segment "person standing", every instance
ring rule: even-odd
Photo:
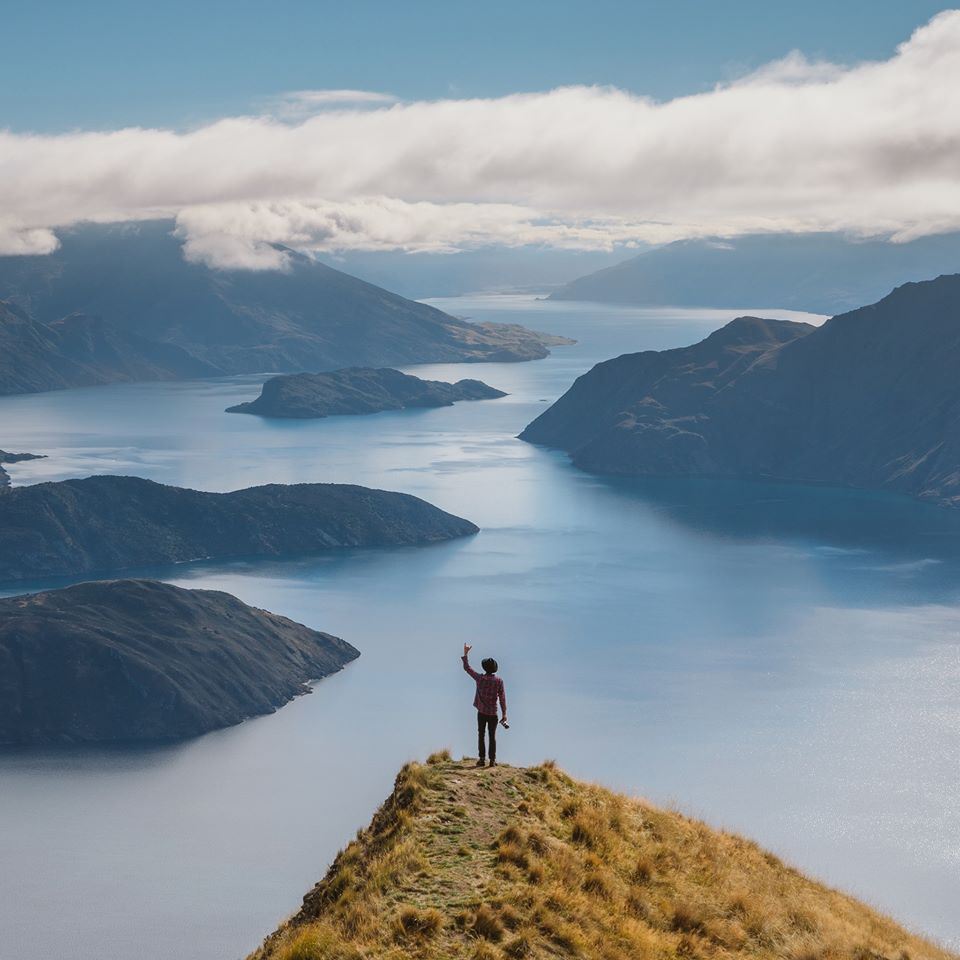
[[[481,674],[470,667],[468,656],[472,646],[464,643],[462,659],[463,668],[476,682],[476,692],[473,704],[477,711],[478,743],[479,758],[476,765],[480,768],[484,766],[487,753],[485,740],[489,739],[489,767],[496,767],[496,729],[498,724],[497,705],[499,701],[503,724],[507,723],[507,707],[503,680],[497,675],[498,665],[494,658],[486,658],[480,663],[485,673]]]

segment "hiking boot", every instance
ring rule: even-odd
[[[495,760],[491,760],[488,765],[489,767],[493,767],[497,766],[497,762]]]
[[[482,759],[480,759],[476,762],[475,766],[479,768],[483,768],[485,765],[485,761]]]

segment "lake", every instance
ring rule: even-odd
[[[222,411],[257,395],[262,378],[115,386],[0,399],[0,448],[49,454],[48,459],[9,466],[14,484],[110,472],[218,491],[268,482],[342,481],[411,492],[482,526],[477,537],[430,547],[348,551],[286,562],[205,563],[144,572],[182,585],[215,588],[347,639],[363,652],[360,659],[277,713],[176,746],[151,748],[10,750],[0,753],[0,955],[28,959],[234,960],[245,955],[289,912],[389,791],[400,764],[446,745],[458,754],[476,751],[471,684],[459,668],[462,642],[499,659],[510,703],[511,729],[500,735],[501,760],[522,765],[554,757],[569,773],[613,786],[747,834],[814,876],[858,895],[912,927],[960,948],[960,516],[882,494],[758,483],[607,480],[576,471],[561,454],[516,441],[515,435],[593,363],[623,352],[684,345],[700,338],[739,311],[626,309],[503,296],[431,301],[456,315],[518,322],[578,339],[539,363],[408,367],[431,378],[479,377],[510,396],[446,408],[314,421],[268,421]]]

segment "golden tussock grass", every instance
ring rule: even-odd
[[[571,779],[550,762],[535,768],[479,769],[442,751],[400,771],[394,791],[364,831],[336,858],[327,875],[305,898],[303,908],[264,943],[249,960],[513,960],[575,957],[587,960],[751,960],[958,960],[946,951],[908,932],[854,899],[808,879],[751,842],[677,814]]]

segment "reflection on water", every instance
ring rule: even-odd
[[[15,483],[118,470],[212,490],[270,481],[345,480],[413,492],[482,525],[478,536],[425,548],[355,551],[265,563],[241,561],[151,571],[183,585],[218,588],[346,638],[363,651],[360,660],[275,714],[180,745],[156,749],[9,751],[0,756],[0,929],[16,957],[240,957],[288,911],[387,792],[399,763],[446,744],[464,753],[472,748],[469,687],[458,667],[463,639],[498,657],[507,680],[513,724],[503,737],[504,760],[522,763],[555,756],[571,772],[667,802],[753,836],[829,882],[853,890],[914,926],[960,943],[960,693],[957,517],[923,505],[875,494],[762,484],[608,480],[579,473],[561,456],[514,440],[519,430],[595,361],[628,350],[691,343],[731,314],[646,312],[510,299],[444,303],[458,314],[521,321],[579,339],[542,363],[473,366],[467,372],[511,393],[501,400],[366,417],[283,423],[222,414],[224,407],[257,394],[258,379],[116,387],[1,400],[2,447],[51,453],[50,459],[11,466]],[[463,366],[430,366],[417,372],[447,380],[465,375]]]

